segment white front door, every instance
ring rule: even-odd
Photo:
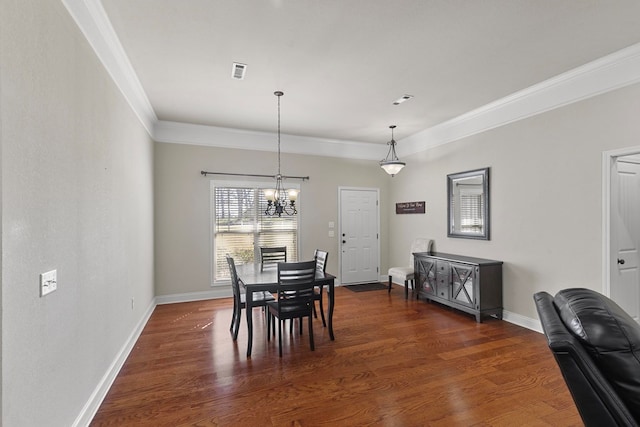
[[[624,156],[618,158],[614,165],[612,172],[611,200],[611,274],[610,297],[638,322],[640,319],[640,281],[639,266],[640,262],[638,247],[640,243],[640,158],[636,156]]]
[[[355,189],[339,188],[340,210],[340,229],[339,242],[341,253],[341,284],[367,283],[379,281],[379,252],[378,189]]]

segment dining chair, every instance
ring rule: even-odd
[[[314,317],[317,318],[317,313],[315,303],[315,301],[319,301],[319,307],[321,312],[321,316],[322,322],[324,327],[326,327],[326,322],[324,313],[323,302],[323,286],[316,286],[314,293],[314,302],[313,307]],[[314,254],[314,258],[316,261],[316,271],[322,272],[322,273],[326,272],[326,267],[328,256],[328,252],[322,250],[316,249]]]
[[[281,247],[260,247],[261,269],[262,272],[265,264],[273,264],[281,262],[287,262],[287,249],[285,245]]]
[[[311,261],[283,263],[277,263],[278,288],[276,301],[269,301],[267,304],[269,314],[267,326],[269,339],[273,331],[270,326],[271,318],[275,322],[274,316],[278,318],[278,328],[279,354],[282,358],[282,321],[289,319],[292,323],[295,319],[309,317],[309,335],[310,347],[313,352],[314,348],[313,331],[313,318],[312,309],[314,302],[314,292],[316,268],[316,260]]]
[[[413,289],[415,292],[414,269],[414,260],[413,253],[418,252],[426,252],[431,253],[433,248],[433,240],[424,238],[417,238],[411,243],[409,262],[409,266],[393,267],[388,270],[388,275],[389,279],[388,286],[388,293],[391,293],[392,283],[392,278],[394,277],[399,278],[404,281],[405,293],[405,299],[408,299],[408,287],[410,282]]]
[[[238,276],[234,260],[230,255],[226,255],[226,259],[229,267],[232,285],[234,303],[233,312],[230,329],[234,342],[237,338],[241,320],[241,315],[242,309],[246,308],[246,295],[241,291],[241,287],[244,287],[244,284]],[[266,307],[266,303],[270,301],[275,301],[275,297],[269,292],[266,291],[262,292],[253,292],[253,306],[259,306]]]

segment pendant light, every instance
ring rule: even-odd
[[[388,127],[391,129],[392,136],[391,141],[387,143],[390,147],[387,155],[385,159],[379,162],[380,166],[390,175],[393,177],[403,169],[406,164],[405,162],[401,162],[398,158],[395,149],[396,142],[393,136],[393,132],[396,126],[397,125],[392,125]]]
[[[276,183],[275,188],[264,190],[264,194],[267,201],[267,207],[264,213],[268,216],[276,216],[281,217],[283,213],[289,215],[294,215],[298,213],[295,204],[299,191],[295,189],[286,190],[283,185],[282,181],[280,151],[281,140],[280,129],[280,98],[285,94],[281,91],[277,91],[273,93],[278,98],[278,126],[277,130],[278,150],[278,173],[274,176]]]

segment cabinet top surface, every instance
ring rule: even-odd
[[[495,260],[472,257],[462,255],[450,254],[438,252],[417,252],[413,255],[418,256],[440,259],[450,261],[462,262],[466,263],[482,265],[495,264],[503,264],[503,262]]]

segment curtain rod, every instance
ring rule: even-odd
[[[275,178],[275,175],[247,174],[231,173],[217,172],[201,171],[201,174],[206,177],[208,175],[218,175],[237,176],[252,177]],[[309,176],[284,176],[283,174],[282,179],[299,179],[303,181],[309,180]]]

